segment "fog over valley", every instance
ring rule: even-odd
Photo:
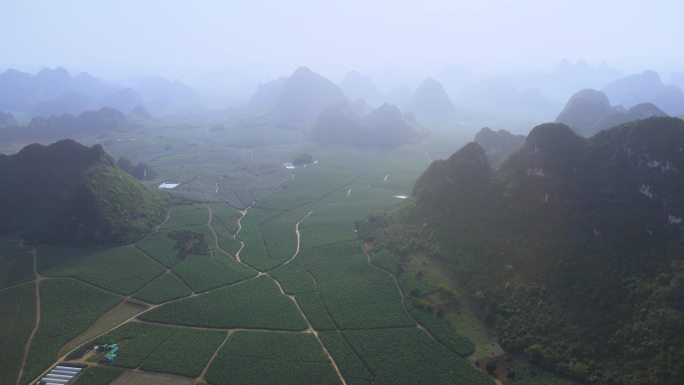
[[[626,0],[551,2],[538,0],[426,1],[257,0],[249,2],[31,0],[2,3],[0,76],[0,385],[684,385],[684,53],[681,49],[683,3],[670,0],[650,2]]]

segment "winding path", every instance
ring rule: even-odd
[[[43,279],[43,277],[39,275],[37,268],[37,253],[34,247],[32,251],[33,265],[33,270],[35,278],[36,311],[34,327],[24,347],[24,352],[20,369],[16,382],[16,385],[20,385],[21,380],[28,357],[30,346],[40,325],[41,319],[41,303],[40,284]]]

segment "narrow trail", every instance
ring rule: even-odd
[[[295,232],[297,241],[296,242],[296,249],[293,255],[284,263],[280,266],[284,266],[288,264],[296,258],[300,252],[301,246],[301,237],[300,224],[316,211],[315,210],[311,210],[299,221],[295,224]]]
[[[228,331],[224,339],[215,350],[214,352],[201,372],[195,379],[192,383],[192,385],[196,385],[201,382],[205,383],[207,382],[205,378],[208,370],[211,365],[218,355],[220,351],[225,345],[230,337],[233,333],[233,331]]]
[[[307,325],[307,333],[311,333],[315,337],[319,344],[321,348],[334,368],[339,379],[343,385],[347,385],[346,380],[342,374],[335,360],[330,353],[320,338],[316,329],[314,329],[305,313],[303,312],[296,299],[293,295],[286,294],[278,280],[274,278],[268,274],[265,274],[275,282],[281,294],[285,296],[291,300],[306,323]]]
[[[243,250],[245,246],[245,242],[242,240],[237,238],[242,229],[241,220],[247,215],[248,211],[254,204],[254,202],[251,204],[243,210],[240,210],[241,216],[238,218],[237,223],[237,229],[234,235],[232,237],[240,242],[240,247],[236,253],[235,252],[235,257],[238,262],[242,264],[245,264],[241,261],[240,256],[240,254],[242,250]]]
[[[30,346],[40,325],[41,319],[41,303],[40,284],[43,279],[43,277],[39,275],[37,268],[37,253],[34,247],[32,252],[33,260],[33,270],[35,278],[36,311],[34,327],[25,345],[19,373],[16,381],[16,385],[20,385],[22,377],[27,360]]]
[[[385,175],[385,176],[382,182],[385,183],[386,183],[388,179],[390,176],[390,174],[389,174]]]

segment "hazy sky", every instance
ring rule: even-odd
[[[14,67],[26,70],[63,65],[72,70],[87,70],[99,75],[112,77],[152,73],[188,79],[214,71],[226,71],[263,76],[274,76],[304,65],[334,77],[349,69],[376,70],[387,66],[433,73],[445,64],[459,65],[474,70],[545,67],[564,58],[583,59],[595,64],[605,61],[612,65],[630,70],[647,68],[684,70],[682,39],[684,35],[684,0],[633,1],[629,0],[479,0],[475,1],[401,0],[255,0],[233,1],[203,0],[0,0],[0,48],[0,68]]]

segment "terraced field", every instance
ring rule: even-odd
[[[117,343],[121,346],[113,367],[143,370],[129,373],[167,373],[195,384],[417,384],[490,384],[494,382],[463,360],[473,346],[445,321],[416,312],[393,272],[383,266],[381,257],[374,261],[363,249],[355,234],[355,222],[400,202],[391,196],[410,192],[413,179],[426,165],[422,152],[399,153],[388,160],[386,155],[325,149],[314,155],[320,162],[295,171],[289,183],[273,194],[236,196],[241,205],[221,194],[227,178],[219,177],[213,181],[197,178],[215,197],[215,202],[176,205],[156,232],[135,244],[109,249],[78,250],[43,246],[37,246],[37,266],[42,312],[39,326],[31,341],[21,383],[28,383],[71,352],[59,350],[108,310],[125,301],[138,301],[144,308],[140,314],[110,327],[73,351],[81,351],[93,343]],[[170,232],[188,230],[203,236],[208,253],[182,255]],[[89,362],[93,367],[81,376],[96,384],[105,384],[121,372],[98,362]],[[35,280],[27,267],[23,266],[22,280]],[[25,283],[29,299],[31,286]],[[71,355],[74,360],[88,360]]]

